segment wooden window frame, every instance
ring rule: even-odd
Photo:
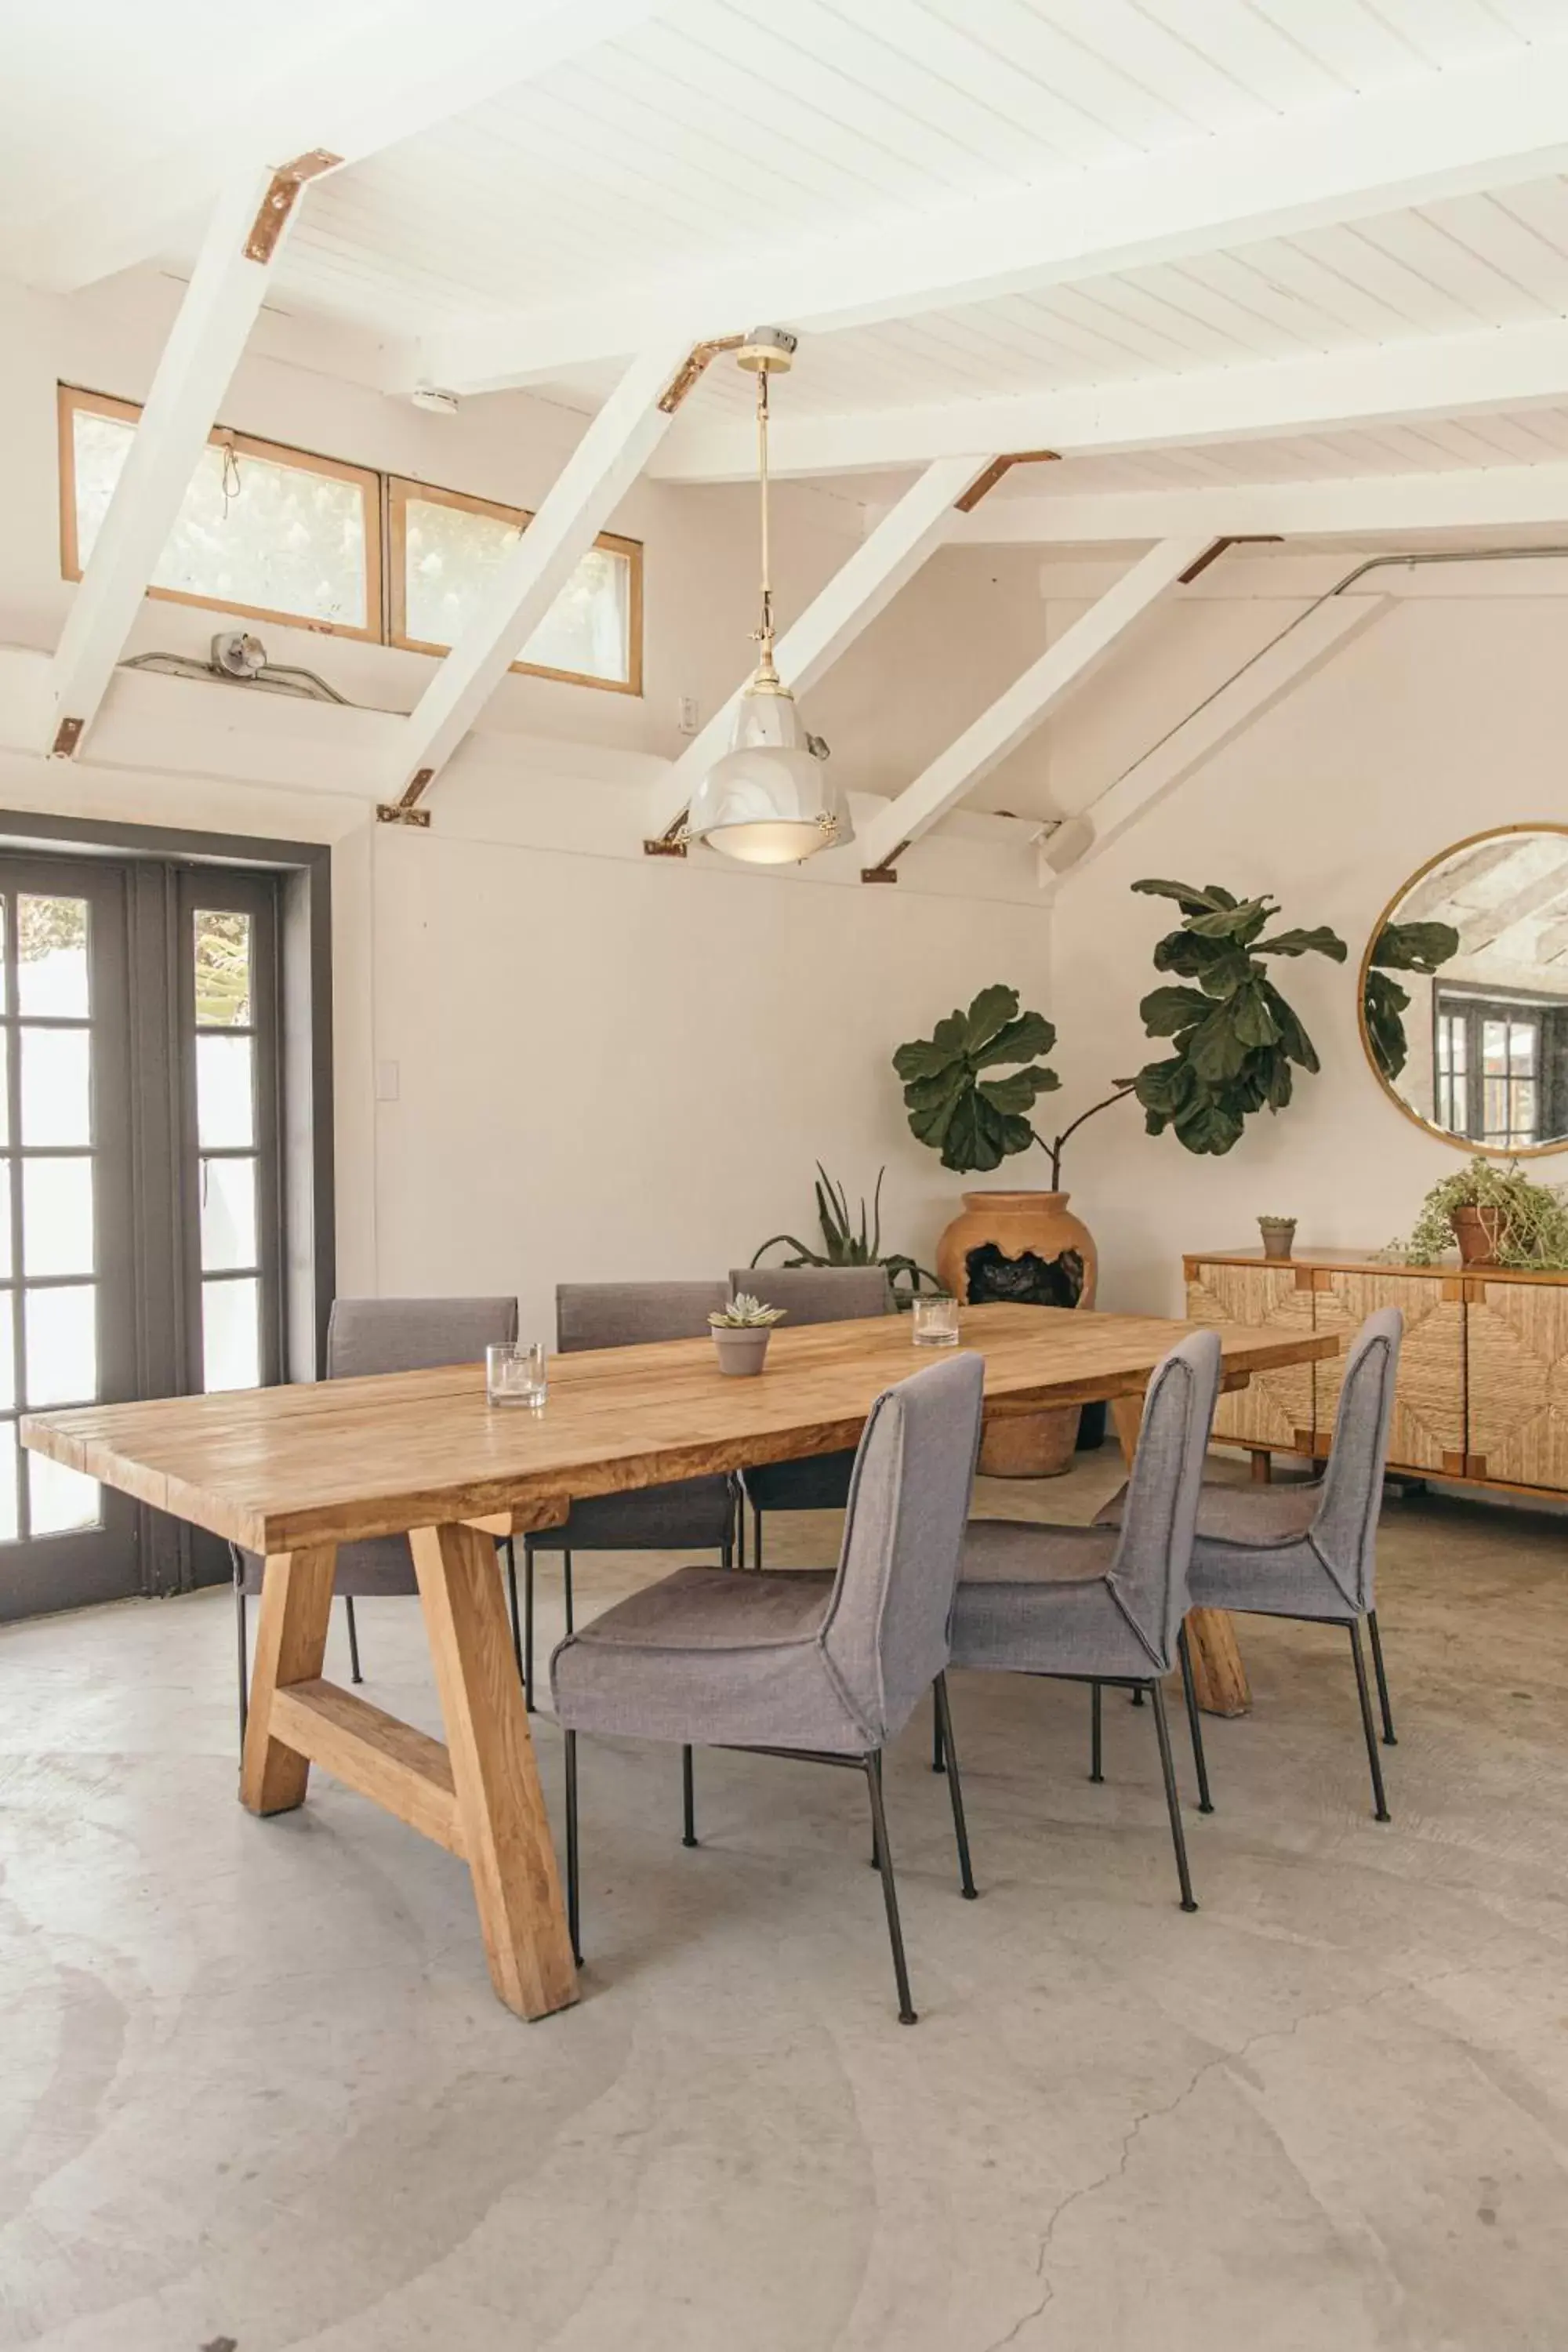
[[[533,518],[532,511],[393,474],[387,478],[389,611],[388,643],[403,650],[443,656],[452,649],[444,644],[413,638],[406,629],[406,507],[410,498],[507,521],[524,530]],[[511,672],[636,697],[643,694],[644,547],[642,541],[606,531],[596,536],[594,545],[626,558],[629,563],[627,678],[615,679],[518,660],[509,665]]]
[[[149,584],[144,592],[148,597],[363,642],[384,643],[381,477],[376,471],[293,446],[254,438],[218,425],[208,436],[208,445],[231,448],[237,457],[252,457],[352,483],[360,489],[363,513],[366,625],[361,626]],[[80,411],[138,425],[142,413],[140,404],[60,383],[58,388],[61,569],[65,579],[79,583],[83,575],[78,536],[74,415]]]

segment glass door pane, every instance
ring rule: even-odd
[[[195,1195],[191,1255],[194,1294],[200,1302],[194,1339],[202,1388],[208,1392],[257,1386],[277,1377],[276,1042],[272,1011],[276,961],[276,901],[268,878],[211,873],[186,877],[182,890],[182,934],[194,1097],[188,1134]]]

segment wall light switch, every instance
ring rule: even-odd
[[[393,1102],[399,1100],[399,1065],[395,1059],[377,1062],[375,1075],[375,1094],[377,1101]]]
[[[679,731],[688,736],[696,734],[699,728],[698,702],[694,697],[681,697],[679,705]]]

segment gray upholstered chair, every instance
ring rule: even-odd
[[[968,1528],[953,1619],[952,1665],[1076,1679],[1091,1684],[1096,1780],[1099,1774],[1100,1687],[1106,1684],[1150,1693],[1184,1909],[1194,1909],[1161,1680],[1179,1659],[1187,1669],[1183,1622],[1188,1604],[1189,1560],[1220,1369],[1220,1343],[1214,1331],[1191,1334],[1163,1359],[1150,1380],[1121,1527],[1063,1528],[975,1519]]]
[[[518,1307],[516,1297],[396,1298],[336,1298],[330,1315],[324,1375],[329,1379],[396,1373],[483,1360],[487,1346],[517,1339]],[[355,1597],[416,1594],[417,1584],[409,1541],[405,1536],[390,1536],[339,1547],[333,1589],[344,1601],[353,1683],[363,1681],[353,1605]],[[263,1568],[260,1558],[230,1546],[235,1571],[241,1743],[248,1702],[247,1598],[260,1591]],[[515,1623],[515,1574],[510,1538],[506,1543]]]
[[[1401,1311],[1387,1307],[1364,1322],[1348,1354],[1327,1468],[1321,1477],[1282,1486],[1205,1486],[1201,1495],[1190,1572],[1192,1605],[1328,1623],[1348,1628],[1377,1821],[1389,1819],[1359,1628],[1365,1618],[1373,1651],[1384,1744],[1396,1744],[1374,1597],[1375,1544],[1403,1328]],[[1188,1711],[1204,1811],[1212,1810],[1198,1714],[1188,1678]],[[1120,1496],[1100,1515],[1101,1524],[1114,1525],[1122,1507]]]
[[[885,1272],[880,1266],[817,1268],[757,1267],[732,1270],[730,1277],[732,1293],[749,1292],[765,1304],[785,1308],[789,1326],[813,1325],[886,1315],[894,1307]],[[745,1499],[752,1508],[753,1567],[763,1566],[763,1516],[764,1512],[842,1508],[847,1503],[855,1458],[854,1449],[748,1468],[742,1474]]]
[[[727,1475],[709,1475],[652,1487],[575,1500],[565,1523],[524,1538],[524,1600],[521,1654],[527,1707],[533,1708],[534,1560],[538,1552],[563,1554],[565,1624],[569,1635],[574,1628],[573,1556],[576,1550],[718,1550],[724,1567],[732,1565],[738,1489]],[[724,1281],[564,1284],[557,1287],[557,1347],[562,1353],[707,1336],[709,1313],[726,1306],[730,1293]]]
[[[857,1454],[837,1570],[738,1575],[689,1567],[617,1604],[555,1650],[551,1669],[556,1712],[566,1732],[568,1906],[574,1948],[581,1945],[576,1738],[579,1730],[682,1744],[686,1844],[695,1844],[692,1746],[733,1747],[864,1770],[903,2023],[914,2021],[881,1789],[881,1754],[930,1687],[947,1734],[949,1787],[963,1895],[974,1895],[945,1688],[951,1619],[979,1438],[984,1364],[966,1350],[887,1390],[873,1405]]]

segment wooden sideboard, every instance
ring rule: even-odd
[[[1568,1493],[1568,1275],[1384,1263],[1371,1252],[1299,1251],[1288,1261],[1266,1261],[1256,1249],[1189,1255],[1184,1261],[1190,1320],[1242,1322],[1297,1331],[1352,1333],[1376,1308],[1401,1307],[1405,1328],[1390,1449],[1390,1468],[1464,1483],[1556,1496]],[[1215,1438],[1250,1450],[1259,1475],[1276,1451],[1321,1459],[1329,1452],[1344,1360],[1343,1356],[1256,1375],[1247,1388],[1221,1397],[1215,1422]]]

